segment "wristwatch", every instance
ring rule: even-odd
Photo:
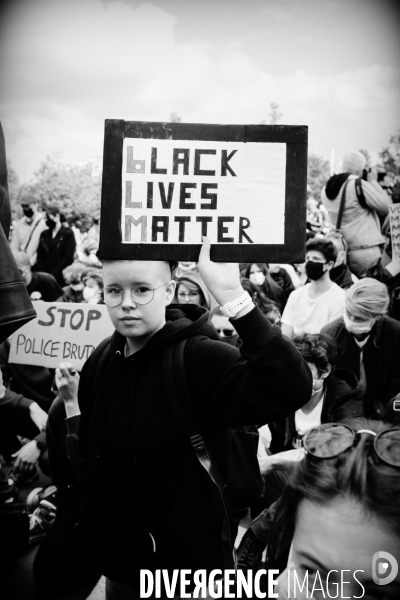
[[[220,307],[221,311],[223,315],[229,318],[235,317],[239,312],[241,310],[251,304],[252,300],[247,290],[245,293],[235,300],[231,302],[227,303],[223,306]]]

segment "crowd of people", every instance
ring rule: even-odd
[[[79,374],[71,362],[52,369],[9,362],[9,339],[0,344],[0,456],[0,506],[9,523],[0,542],[2,564],[12,566],[28,543],[39,545],[32,570],[43,597],[55,598],[61,580],[72,589],[86,589],[90,600],[139,598],[139,570],[232,568],[230,555],[240,520],[251,513],[252,521],[237,550],[240,569],[278,568],[280,599],[290,597],[290,571],[364,571],[347,588],[349,595],[364,587],[371,598],[380,598],[371,571],[371,555],[383,548],[400,559],[400,263],[393,260],[388,209],[397,196],[378,184],[375,169],[366,170],[364,154],[352,151],[344,157],[342,172],[329,178],[319,199],[308,198],[305,262],[301,264],[250,263],[237,265],[209,261],[209,240],[204,239],[199,262],[113,261],[98,255],[100,213],[86,229],[79,221],[67,223],[57,205],[40,205],[30,193],[21,198],[22,217],[14,222],[10,245],[31,301],[106,304],[116,333],[96,349]],[[36,490],[24,507],[19,492],[34,482],[39,470],[51,478],[52,486]],[[251,452],[256,460],[253,494],[237,490],[236,482],[246,470],[250,482]],[[385,588],[386,598],[399,597],[400,578]],[[214,473],[222,461],[226,493]],[[176,395],[186,397],[185,417],[181,417]],[[236,443],[240,457],[232,455]]]

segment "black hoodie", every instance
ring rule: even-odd
[[[312,378],[308,367],[290,340],[283,335],[278,327],[271,325],[257,308],[233,322],[243,343],[240,349],[221,343],[205,309],[195,305],[172,305],[166,312],[167,323],[142,349],[128,358],[124,357],[125,338],[116,331],[111,338],[110,358],[96,383],[98,393],[94,399],[94,381],[88,381],[89,359],[82,370],[79,391],[80,414],[79,443],[82,458],[81,483],[85,491],[86,501],[78,529],[81,548],[111,580],[138,583],[139,569],[174,568],[206,569],[223,568],[221,549],[221,515],[215,502],[215,492],[179,424],[171,416],[162,375],[162,349],[187,337],[184,366],[197,414],[197,419],[203,430],[214,428],[269,422],[285,417],[307,402],[311,394]]]

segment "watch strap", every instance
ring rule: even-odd
[[[229,318],[235,317],[241,310],[251,304],[252,300],[248,292],[246,292],[235,300],[231,302],[224,304],[226,305],[220,307],[221,311],[223,315]]]

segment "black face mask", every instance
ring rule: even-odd
[[[48,218],[46,219],[46,223],[48,227],[48,228],[52,230],[53,229],[56,227],[56,222],[53,220]]]
[[[305,264],[305,271],[309,279],[316,281],[320,279],[324,274],[325,273],[324,268],[325,263],[313,262],[315,261],[308,260]]]
[[[32,208],[27,207],[22,209],[24,214],[27,218],[31,218],[32,217],[34,213]]]

